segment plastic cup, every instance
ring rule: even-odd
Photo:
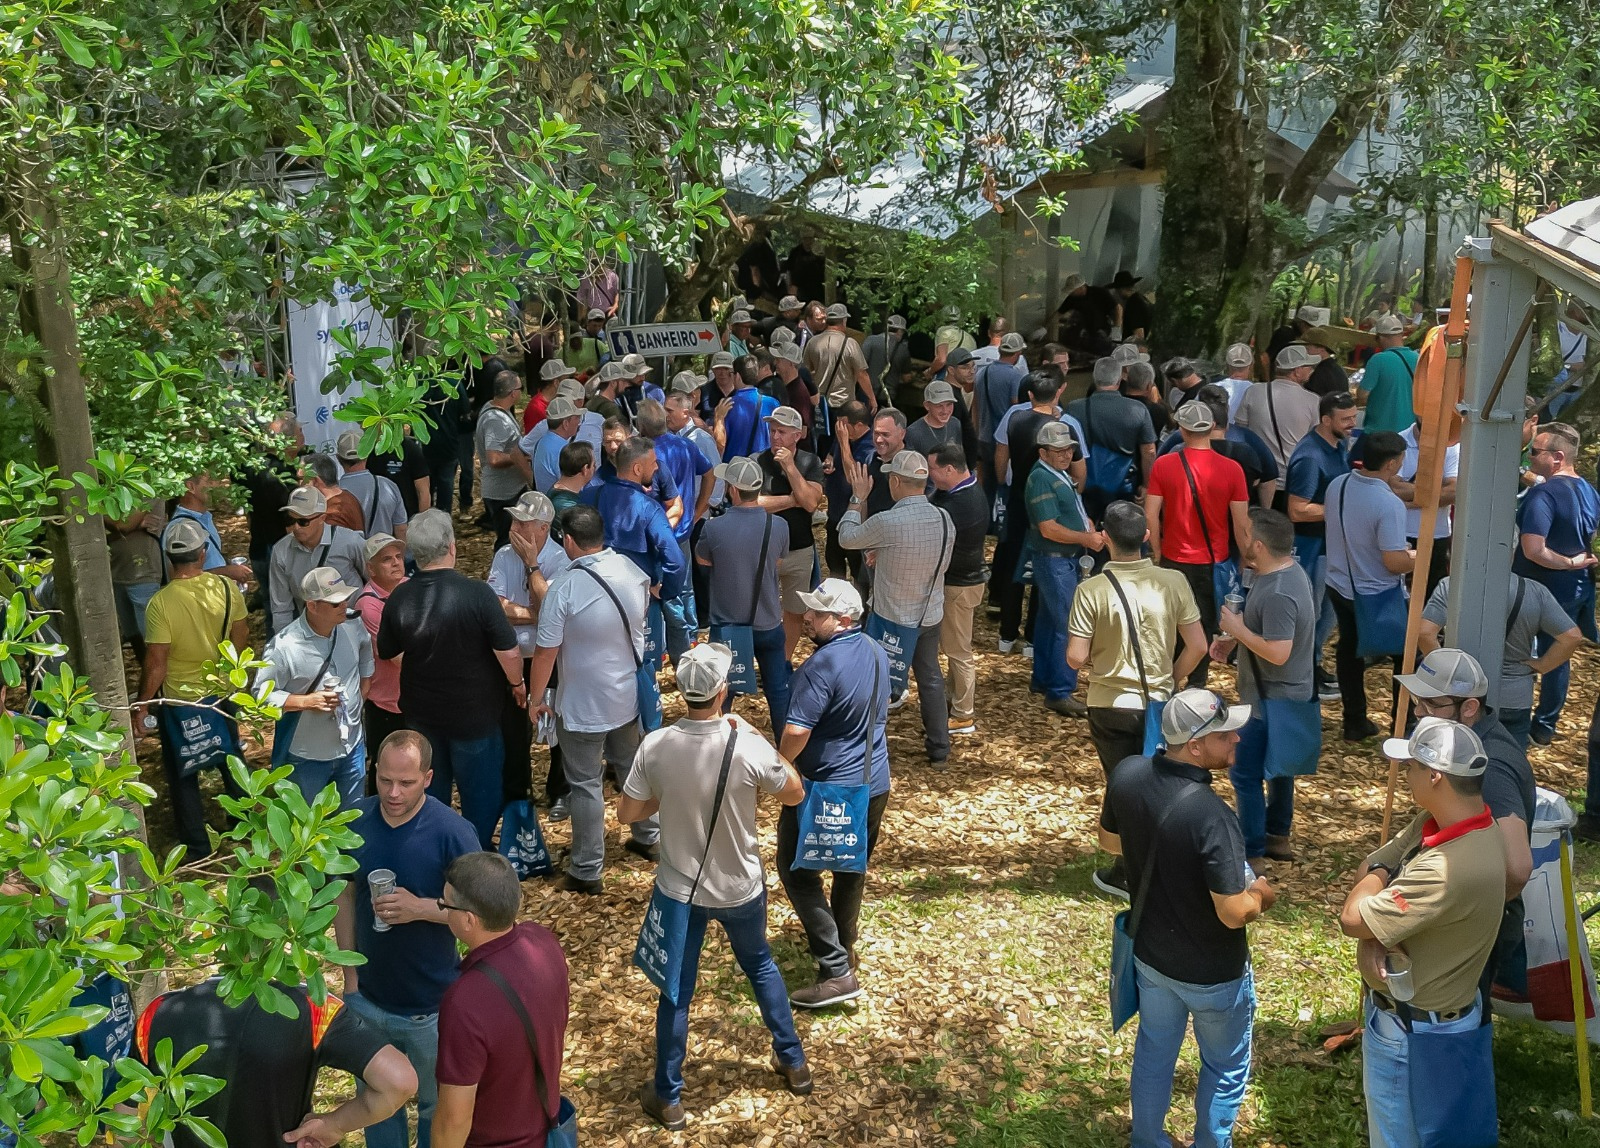
[[[374,905],[378,899],[394,892],[397,886],[395,874],[389,869],[374,869],[368,874],[369,888]],[[374,907],[374,931],[389,931],[392,925],[378,918]]]
[[[1236,593],[1230,593],[1225,596],[1224,601],[1224,606],[1230,611],[1236,613],[1240,613],[1244,604],[1244,597]]]
[[[1406,953],[1391,949],[1386,955],[1385,964],[1387,992],[1392,999],[1398,1002],[1408,1002],[1413,998],[1414,992],[1412,962]]]

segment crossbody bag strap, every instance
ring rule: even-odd
[[[227,640],[231,620],[232,586],[231,580],[221,575],[211,575],[220,581],[224,587],[224,598],[225,606],[220,635],[218,641],[218,645]]]
[[[1159,842],[1162,831],[1169,818],[1203,787],[1195,782],[1184,793],[1166,809],[1158,820],[1152,837],[1150,855],[1141,877],[1138,889],[1131,902],[1127,931],[1130,940],[1135,937],[1147,902],[1147,898],[1159,855]]]
[[[1103,572],[1117,594],[1126,617],[1129,631],[1129,639],[1133,650],[1142,690],[1147,706],[1151,703],[1152,698],[1142,654],[1141,642],[1137,626],[1137,618],[1118,579],[1108,569]]]
[[[753,631],[755,617],[759,604],[761,591],[763,584],[772,526],[772,514],[768,513],[764,527],[763,537],[753,583],[750,608],[748,613],[749,623]]]
[[[935,564],[935,569],[931,577],[929,590],[925,598],[924,605],[917,619],[917,626],[920,631],[923,624],[922,620],[931,604],[935,595],[942,586],[943,580],[938,569],[938,561],[943,558],[945,547],[949,539],[949,524],[946,513],[936,507],[935,509],[939,515],[941,530],[939,552]]]
[[[365,512],[364,525],[370,530],[374,530],[373,524],[379,498],[379,475],[372,473],[373,486],[372,495],[369,505]]]
[[[637,670],[644,664],[642,656],[636,652],[636,648],[633,643],[632,626],[625,609],[618,596],[605,580],[590,567],[580,568],[598,583],[602,589],[614,604],[623,623],[630,650],[633,654]]]
[[[1394,348],[1389,351],[1394,354],[1401,362],[1407,371],[1409,379],[1414,381],[1414,367],[1405,357],[1398,348]]]
[[[1345,525],[1345,500],[1350,478],[1347,473],[1333,480],[1341,482],[1337,511],[1341,532],[1341,544],[1345,553],[1345,561],[1350,575],[1353,597],[1355,588],[1354,571],[1348,536]]]
[[[1180,447],[1177,452],[1188,481],[1204,541],[1207,549],[1208,563],[1214,579],[1216,564],[1214,553],[1214,546],[1210,537],[1203,506],[1201,502],[1195,478],[1185,456],[1187,447]],[[1215,603],[1220,610],[1221,603]]]
[[[1269,410],[1269,417],[1273,428],[1275,441],[1281,455],[1284,455],[1285,461],[1284,465],[1287,466],[1288,457],[1276,414],[1275,409],[1273,380],[1268,380],[1265,384],[1267,391],[1267,402]]]
[[[1527,585],[1527,579],[1518,575],[1518,583],[1514,598],[1513,605],[1508,618],[1506,629],[1508,634],[1516,622],[1523,606]]]
[[[737,729],[730,729],[722,757],[707,834],[706,841],[689,896],[688,901],[691,907],[703,876],[704,868],[719,820],[736,741]]]
[[[553,1108],[547,1105],[548,1086],[538,1047],[536,1033],[531,1019],[521,999],[504,976],[485,960],[475,966],[493,983],[512,1006],[524,1030],[533,1060],[535,1081],[540,1107],[552,1127],[556,1124],[560,1109],[559,1088],[557,1090],[556,1103]]]

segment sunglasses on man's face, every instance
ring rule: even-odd
[[[306,527],[316,522],[322,516],[317,516],[309,518],[295,517],[291,516],[288,520],[291,525],[298,527]]]

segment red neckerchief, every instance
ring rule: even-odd
[[[1422,844],[1424,848],[1435,848],[1443,844],[1477,830],[1488,828],[1493,822],[1492,812],[1486,806],[1480,814],[1457,822],[1446,828],[1441,830],[1431,816],[1424,823],[1422,829]]]

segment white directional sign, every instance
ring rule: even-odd
[[[706,354],[722,350],[723,346],[716,325],[707,322],[644,325],[609,329],[608,333],[615,355],[639,354],[648,357]]]

